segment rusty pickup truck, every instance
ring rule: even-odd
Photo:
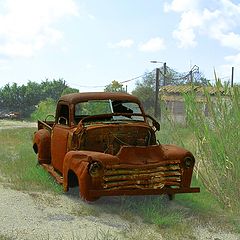
[[[65,192],[74,187],[79,187],[80,196],[87,201],[93,201],[102,196],[131,195],[148,195],[167,194],[170,198],[179,193],[195,193],[201,190],[197,187],[191,187],[192,176],[195,160],[193,154],[186,149],[173,145],[166,145],[158,143],[155,132],[160,129],[159,123],[153,118],[146,114],[138,98],[126,93],[94,92],[96,93],[76,93],[63,96],[59,99],[56,111],[55,120],[38,121],[38,131],[34,132],[33,148],[38,157],[38,161],[63,187]]]

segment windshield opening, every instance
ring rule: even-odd
[[[124,116],[124,114],[138,114],[142,114],[140,107],[137,103],[119,100],[89,100],[91,101],[77,103],[75,106],[75,121],[78,122],[84,117],[98,115],[105,114],[109,114],[116,113],[120,114],[122,113],[123,115],[118,116],[114,116],[106,120],[127,120],[144,121],[144,118],[141,116]]]

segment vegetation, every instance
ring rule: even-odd
[[[32,136],[35,129],[33,128],[21,128],[17,129],[5,129],[0,130],[0,143],[1,141],[0,150],[1,153],[0,158],[0,163],[1,167],[0,172],[0,176],[2,176],[4,180],[4,184],[10,184],[11,187],[18,190],[45,191],[61,192],[61,187],[57,185],[54,181],[50,180],[51,178],[48,173],[41,168],[37,166],[36,156],[33,151],[31,147]]]
[[[42,101],[46,100],[47,98],[51,98],[56,102],[62,94],[74,92],[78,92],[79,90],[68,87],[63,79],[49,81],[48,79],[47,79],[39,84],[35,82],[29,81],[27,85],[18,86],[16,83],[10,84],[5,85],[4,87],[0,89],[0,110],[7,112],[13,111],[14,112],[19,112],[22,118],[29,118],[30,114],[35,110],[37,105]]]
[[[198,160],[197,167],[197,173],[202,180],[207,190],[212,193],[225,208],[231,211],[238,211],[240,208],[240,204],[237,197],[240,195],[239,183],[240,179],[240,150],[239,145],[240,133],[236,130],[240,128],[240,91],[239,87],[230,88],[226,85],[225,87],[218,83],[216,86],[216,94],[213,98],[208,92],[206,88],[204,94],[206,105],[209,113],[207,118],[204,113],[204,112],[196,101],[196,97],[195,94],[185,95],[188,124],[188,126],[194,134],[196,152]]]
[[[145,75],[143,77],[142,81],[138,81],[136,84],[136,88],[133,90],[132,94],[136,96],[140,99],[143,104],[145,110],[147,114],[153,115],[154,110],[155,88],[155,73],[151,72],[149,73],[145,73]]]
[[[151,71],[153,72],[146,72],[143,76],[141,81],[137,81],[135,89],[131,93],[136,96],[140,99],[143,104],[146,113],[153,116],[154,114],[154,107],[156,91],[156,75],[155,71]],[[190,71],[189,73],[181,73],[177,72],[174,70],[167,67],[166,69],[166,73],[164,75],[164,71],[163,68],[160,68],[159,85],[161,87],[163,87],[167,85],[178,85],[189,84],[190,80],[194,82],[195,85],[199,85],[204,86],[208,85],[208,80],[204,77],[202,73]],[[159,107],[160,109],[160,104]]]
[[[201,213],[208,212],[212,213],[213,208],[216,215],[227,216],[228,220],[235,224],[239,232],[239,219],[237,215],[240,209],[240,205],[238,200],[240,193],[238,184],[240,180],[240,151],[238,142],[240,138],[239,130],[240,124],[240,89],[238,85],[231,88],[227,85],[223,85],[218,81],[214,88],[216,92],[213,96],[209,94],[208,87],[206,87],[202,97],[203,102],[199,104],[195,93],[188,94],[184,95],[186,107],[187,125],[178,124],[172,121],[167,112],[163,114],[168,117],[164,122],[161,130],[159,134],[159,140],[163,143],[174,143],[182,146],[193,152],[196,158],[195,181],[195,185],[201,186],[201,190],[200,197],[195,195],[183,195],[178,197],[177,201],[184,205],[201,212]]]
[[[104,90],[106,92],[125,92],[125,89],[123,88],[123,84],[119,83],[119,82],[115,80],[113,81],[112,82],[112,83],[106,86]]]
[[[47,98],[46,100],[41,101],[38,105],[37,109],[31,114],[31,119],[35,121],[40,120],[44,120],[50,115],[55,116],[56,109],[56,105],[57,105],[55,100],[51,98]]]

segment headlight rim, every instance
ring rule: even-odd
[[[195,163],[195,159],[194,158],[190,156],[187,156],[185,157],[183,163],[184,161],[184,167],[188,169],[191,168],[193,168]]]
[[[88,170],[89,175],[92,177],[99,177],[102,173],[103,169],[103,165],[100,161],[94,160],[96,161],[92,161],[89,165]]]

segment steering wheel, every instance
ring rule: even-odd
[[[60,118],[59,116],[58,123],[64,125],[68,125],[68,121],[67,118],[61,116]]]

